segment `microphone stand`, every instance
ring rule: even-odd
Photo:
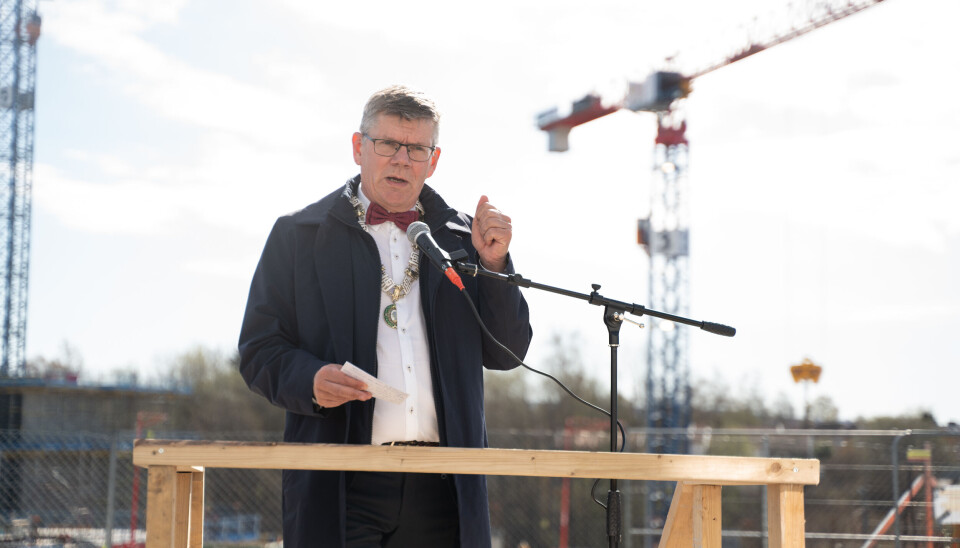
[[[586,301],[590,304],[604,307],[603,321],[608,331],[608,343],[610,348],[611,390],[610,421],[610,452],[617,452],[618,425],[617,353],[619,345],[619,332],[623,321],[634,323],[641,327],[643,325],[626,318],[625,312],[638,316],[646,315],[696,327],[715,334],[732,337],[737,331],[732,327],[716,323],[695,320],[649,309],[644,306],[607,298],[597,293],[601,286],[597,284],[590,284],[593,290],[589,295],[534,282],[517,273],[505,274],[482,269],[476,264],[465,262],[467,255],[463,250],[458,250],[450,254],[452,264],[460,273],[475,277],[480,276],[494,279],[520,287],[537,289]],[[606,509],[607,515],[607,532],[610,548],[618,548],[622,535],[621,510],[621,497],[617,479],[609,479],[609,486]]]

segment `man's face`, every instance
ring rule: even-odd
[[[372,201],[392,212],[409,211],[417,201],[426,179],[432,175],[436,167],[440,152],[438,147],[427,161],[414,161],[409,158],[407,147],[402,147],[391,157],[378,155],[374,150],[374,142],[357,132],[352,137],[354,159],[361,169],[361,191]],[[387,139],[400,143],[413,145],[432,146],[434,123],[429,120],[406,120],[398,116],[380,114],[367,137],[374,139]]]

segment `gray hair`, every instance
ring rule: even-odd
[[[405,120],[429,120],[434,124],[432,145],[436,146],[439,136],[439,125],[440,115],[434,102],[422,92],[414,90],[402,85],[394,85],[376,92],[369,98],[364,108],[360,129],[361,133],[369,133],[380,114],[398,116]]]

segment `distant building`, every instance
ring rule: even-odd
[[[78,500],[93,500],[105,490],[97,480],[107,468],[111,451],[131,451],[133,433],[137,428],[138,412],[149,412],[155,417],[162,411],[171,409],[174,402],[187,396],[181,392],[132,386],[108,386],[80,385],[75,376],[54,378],[0,378],[0,521],[24,516],[25,510],[37,508],[37,501],[58,500],[63,497],[65,488]]]
[[[53,380],[34,378],[0,378],[0,430],[17,431],[24,434],[54,431],[65,432],[109,434],[120,431],[135,429],[137,413],[141,411],[162,411],[169,408],[170,403],[185,397],[185,393],[162,389],[131,386],[106,386],[78,384],[75,378]]]

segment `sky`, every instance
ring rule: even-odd
[[[472,213],[481,193],[513,218],[512,252],[517,271],[534,281],[588,294],[594,282],[608,298],[647,305],[649,260],[636,241],[636,222],[649,213],[655,129],[654,115],[624,110],[572,130],[568,153],[548,153],[546,136],[535,126],[535,114],[594,92],[613,99],[677,53],[679,62],[722,59],[769,18],[783,17],[782,2],[681,0],[660,3],[615,1],[538,3],[492,0],[481,5],[425,0],[412,6],[386,2],[324,3],[301,0],[213,1],[59,0],[40,4],[44,30],[38,45],[32,246],[27,341],[27,357],[58,358],[67,346],[83,360],[83,380],[107,382],[114,371],[136,371],[142,379],[160,377],[177,356],[197,346],[229,353],[235,348],[251,276],[274,219],[318,200],[357,172],[349,148],[363,105],[373,91],[398,82],[424,89],[441,107],[441,162],[429,183],[457,208]],[[689,328],[691,381],[790,403],[802,414],[803,392],[788,369],[808,357],[824,369],[808,397],[831,397],[842,419],[931,411],[939,422],[959,421],[960,303],[960,105],[957,101],[960,4],[953,0],[888,0],[866,11],[697,79],[683,107],[689,141],[690,317],[737,327],[734,339]],[[552,334],[577,343],[585,368],[609,383],[607,336],[600,307],[527,289],[535,335],[526,363],[551,372]],[[620,391],[639,400],[646,371],[646,343],[651,321],[644,330],[623,327],[618,376]],[[530,373],[510,372],[522,383]]]

